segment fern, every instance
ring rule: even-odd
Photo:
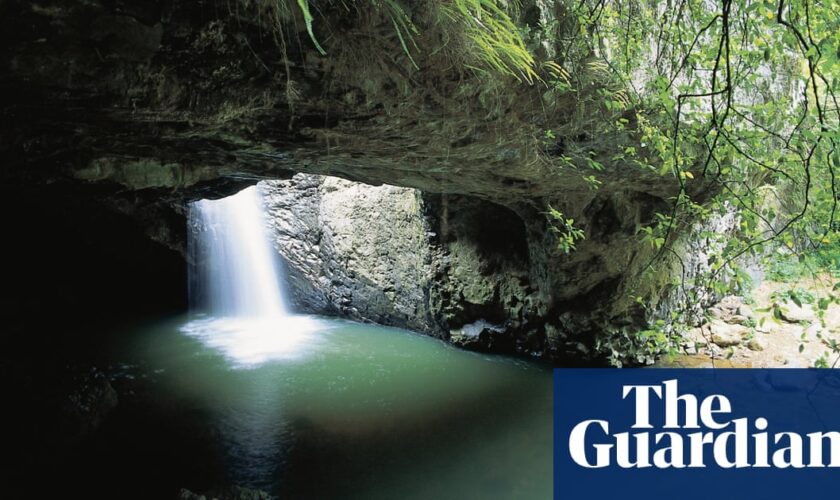
[[[511,76],[520,81],[530,83],[540,80],[536,70],[537,66],[533,56],[527,48],[516,24],[511,16],[518,12],[519,4],[505,0],[451,0],[440,2],[428,2],[432,19],[453,23],[460,28],[468,42],[467,57],[476,61],[466,65],[479,72],[492,72]],[[348,9],[352,6],[358,9],[365,7],[384,13],[389,17],[402,49],[414,68],[420,69],[413,55],[421,50],[415,40],[419,32],[408,13],[398,0],[325,0],[330,4],[339,4]],[[321,45],[313,30],[316,20],[309,0],[295,0],[295,6],[303,18],[307,32],[313,44],[321,55],[326,55],[327,51]],[[272,10],[274,19],[282,19],[290,10],[291,0],[256,0],[261,10]],[[568,77],[561,68],[552,66],[546,69],[553,73],[559,73],[564,78]]]

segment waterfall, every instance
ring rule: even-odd
[[[267,234],[261,196],[256,186],[252,186],[232,196],[217,200],[201,200],[190,205],[190,223],[189,247],[192,263],[190,270],[190,294],[193,307],[216,317],[272,317],[279,318],[287,315],[284,303],[277,258]]]
[[[253,367],[269,361],[299,358],[320,342],[317,334],[324,330],[323,322],[309,316],[289,314],[284,302],[281,267],[266,230],[266,219],[258,186],[253,186],[225,199],[197,201],[189,207],[188,246],[190,261],[188,286],[192,313],[201,313],[180,328],[183,333],[222,353],[237,367]]]

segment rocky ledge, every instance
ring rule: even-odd
[[[381,244],[409,259],[393,272],[374,274],[375,287],[367,286],[366,275],[318,250],[297,255],[289,242],[290,261],[311,258],[322,273],[305,300],[352,316],[434,332],[469,345],[484,344],[554,357],[591,355],[598,336],[634,331],[649,318],[632,298],[641,296],[656,309],[666,295],[667,277],[654,282],[642,275],[652,255],[636,235],[679,189],[679,182],[665,182],[656,172],[622,161],[617,153],[632,144],[645,156],[628,113],[626,130],[606,130],[582,115],[572,95],[550,86],[484,77],[456,63],[450,50],[421,50],[411,65],[387,16],[374,12],[324,11],[319,36],[328,55],[322,57],[308,41],[303,19],[288,19],[285,44],[270,16],[262,15],[265,2],[95,0],[30,2],[11,0],[0,3],[0,156],[4,191],[29,199],[70,199],[70,203],[51,203],[49,210],[75,221],[89,221],[92,238],[105,245],[117,226],[138,225],[148,238],[183,251],[186,203],[194,199],[220,197],[263,179],[288,179],[296,172],[332,175],[373,185],[395,185],[423,192],[402,192],[391,205],[366,188],[352,188],[368,194],[361,205],[341,200],[347,217],[366,217],[379,236],[357,233],[352,240],[328,239],[335,227],[310,230],[299,246],[335,244],[336,257],[346,252],[375,270]],[[556,249],[556,234],[545,214],[550,205],[587,234],[572,254]],[[562,5],[527,1],[520,23],[538,34],[536,19],[562,16]],[[290,191],[288,202],[307,212],[300,189],[317,196],[319,206],[337,203],[330,182]],[[96,225],[101,218],[75,212],[76,200],[84,198],[99,210],[127,215],[129,221]],[[417,44],[430,49],[440,45],[440,32],[433,23],[421,26]],[[123,266],[156,265],[143,255],[106,256]],[[708,189],[700,179],[688,181],[687,192],[700,201]],[[596,190],[585,167],[593,161],[598,165]],[[374,290],[366,304],[353,298],[362,290]],[[594,89],[601,84],[596,73],[583,75]],[[422,19],[423,2],[413,14]],[[348,249],[357,244],[365,255]],[[374,211],[375,200],[386,204]]]
[[[277,251],[283,256],[288,267],[290,296],[297,310],[342,316],[421,331],[471,349],[520,353],[565,362],[581,361],[598,355],[592,342],[624,327],[629,331],[646,321],[646,313],[632,299],[632,287],[654,299],[666,310],[671,291],[667,286],[634,281],[633,266],[643,266],[650,255],[638,250],[636,228],[649,217],[656,201],[616,195],[600,196],[575,218],[588,235],[570,255],[559,250],[550,219],[538,206],[525,203],[504,205],[466,196],[427,193],[409,188],[368,185],[336,178],[299,174],[288,180],[261,183]],[[732,225],[723,221],[721,231]]]

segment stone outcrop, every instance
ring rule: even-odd
[[[489,81],[461,68],[446,50],[425,50],[415,55],[416,70],[406,58],[389,17],[382,13],[322,9],[320,23],[330,36],[322,37],[328,56],[321,56],[308,40],[302,19],[287,19],[290,44],[276,35],[274,20],[260,9],[271,3],[236,0],[227,4],[175,1],[81,1],[36,3],[13,0],[0,3],[0,61],[2,157],[15,159],[15,168],[2,172],[7,181],[59,181],[98,185],[100,194],[130,191],[172,200],[217,196],[259,179],[288,177],[292,171],[328,174],[371,183],[409,186],[427,191],[476,195],[489,199],[510,200],[561,195],[582,205],[593,196],[584,176],[564,163],[564,157],[595,160],[606,166],[598,176],[604,190],[632,190],[665,198],[676,193],[678,183],[663,183],[656,173],[613,159],[622,144],[636,143],[629,132],[600,132],[572,126],[576,110],[561,91],[499,78]],[[436,48],[434,22],[419,34],[418,45]],[[533,138],[545,136],[545,130],[569,131],[543,144]],[[703,188],[700,181],[690,184],[692,192]]]
[[[423,331],[435,331],[436,327],[430,307],[429,295],[433,280],[431,235],[429,223],[422,215],[422,195],[413,189],[384,186],[375,187],[334,178],[309,175],[297,175],[287,181],[271,181],[261,185],[278,250],[285,259],[289,276],[288,285],[294,305],[300,310],[339,315]]]
[[[178,494],[177,500],[273,500],[277,498],[263,491],[234,486],[229,488],[223,489],[218,491],[214,490],[203,494],[198,494],[186,489],[181,489]]]
[[[299,174],[289,180],[261,183],[277,248],[288,266],[290,295],[297,310],[338,315],[422,331],[473,349],[523,353],[557,360],[580,359],[600,355],[593,347],[594,339],[622,327],[629,328],[645,322],[645,314],[629,297],[633,267],[643,265],[650,256],[634,247],[637,227],[650,215],[633,208],[638,202],[649,212],[652,206],[616,195],[600,199],[574,215],[588,235],[569,256],[557,249],[557,241],[545,212],[522,203],[508,207],[472,197],[430,194],[407,188],[367,185],[334,178]]]
[[[261,180],[290,178],[295,172],[332,175],[373,185],[394,185],[422,190],[423,194],[404,192],[390,201],[369,193],[363,204],[349,203],[327,184],[303,190],[317,196],[319,209],[307,211],[303,198],[291,200],[304,221],[328,212],[323,229],[286,232],[303,236],[298,248],[287,244],[290,263],[299,265],[297,298],[309,307],[427,331],[495,346],[557,358],[595,355],[599,337],[636,331],[648,315],[634,299],[639,295],[656,302],[662,287],[641,275],[652,256],[636,234],[679,191],[679,183],[619,158],[626,145],[637,146],[641,160],[648,154],[634,134],[635,113],[626,113],[627,127],[607,130],[591,120],[581,121],[572,95],[552,86],[526,84],[502,77],[487,79],[457,63],[449,50],[421,50],[415,55],[416,69],[406,58],[390,19],[380,12],[328,11],[319,21],[326,58],[309,43],[302,19],[287,19],[285,36],[278,37],[275,20],[260,10],[267,2],[106,1],[32,2],[10,0],[0,3],[0,156],[4,189],[33,198],[91,199],[103,210],[126,215],[152,239],[183,252],[185,203],[194,199],[221,197]],[[545,213],[550,205],[587,233],[573,253],[561,253]],[[92,232],[106,239],[114,227],[75,211],[73,201],[53,207],[70,220],[88,221]],[[434,23],[422,24],[422,3],[417,3],[418,45],[430,49],[438,47],[441,34]],[[523,10],[529,19],[545,19],[558,13],[537,1]],[[700,202],[711,192],[703,179],[688,180],[687,193]],[[405,258],[390,268],[382,268],[381,244]],[[157,265],[142,255],[109,257],[122,265]],[[377,231],[345,230],[342,219],[364,221]],[[408,217],[414,202],[424,214],[422,222]],[[584,75],[595,89],[601,84],[597,74]],[[302,270],[308,258],[320,274]]]

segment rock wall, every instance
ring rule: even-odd
[[[616,159],[616,153],[639,142],[634,131],[602,130],[581,122],[569,92],[468,70],[472,62],[449,50],[458,46],[463,31],[437,32],[439,22],[421,23],[433,2],[416,2],[412,9],[419,27],[414,64],[409,63],[386,9],[320,9],[317,30],[328,56],[321,56],[309,41],[303,18],[289,19],[283,36],[277,36],[275,20],[263,9],[278,2],[113,1],[95,0],[37,3],[9,0],[0,3],[0,115],[0,157],[9,164],[0,174],[9,185],[59,183],[68,187],[95,186],[99,197],[133,194],[137,203],[173,203],[225,195],[259,180],[285,178],[296,172],[332,175],[374,184],[402,185],[430,192],[473,195],[505,204],[531,197],[561,196],[582,205],[590,195],[590,185],[569,160],[579,167],[596,160],[605,167],[598,177],[604,191],[630,189],[665,198],[676,194],[680,185],[661,181],[659,174]],[[552,6],[529,2],[523,26],[552,17]],[[710,188],[699,178],[688,183],[689,193],[699,195]],[[558,135],[550,141],[537,141],[548,131]]]
[[[277,227],[288,236],[277,244],[289,256],[295,299],[303,307],[414,328],[462,342],[556,357],[591,356],[599,335],[643,325],[646,313],[634,303],[649,256],[635,233],[681,189],[680,183],[621,159],[624,148],[641,144],[633,111],[611,117],[627,119],[627,128],[603,130],[599,120],[581,120],[575,93],[472,71],[450,50],[464,34],[457,30],[443,34],[422,14],[433,2],[414,2],[413,14],[420,23],[414,65],[407,61],[391,20],[383,10],[325,10],[316,28],[328,56],[320,55],[311,43],[285,43],[261,2],[112,1],[94,0],[38,3],[10,0],[0,2],[0,115],[1,178],[9,191],[60,192],[66,199],[89,198],[105,214],[116,212],[132,219],[152,239],[182,251],[185,202],[221,197],[262,180],[287,179],[298,172],[418,189],[423,192],[346,185],[331,180],[307,187],[295,179],[295,197],[277,194],[276,205],[298,215]],[[575,220],[588,236],[571,255],[556,251],[556,237],[543,214],[550,204]],[[561,16],[561,5],[529,1],[519,22],[536,27],[536,20]],[[700,203],[716,192],[711,180],[699,175],[685,183],[689,196]],[[288,39],[309,40],[301,16],[286,24]],[[110,227],[93,217],[69,217],[86,223],[90,232],[107,236]],[[592,160],[600,164],[597,191],[584,171]],[[594,91],[604,82],[589,74]],[[133,255],[150,267],[159,262]]]
[[[289,273],[289,290],[294,306],[301,310],[338,315],[422,331],[472,347],[513,351],[516,347],[513,325],[522,323],[528,292],[529,256],[524,222],[509,209],[473,198],[432,196],[413,189],[388,186],[374,186],[328,177],[299,174],[286,181],[269,181],[261,184],[278,250],[286,261]]]
[[[636,228],[647,222],[657,199],[643,200],[631,192],[622,196],[597,196],[582,210],[571,212],[588,235],[570,255],[557,250],[557,238],[545,214],[546,200],[507,207],[474,197],[426,193],[408,188],[367,185],[335,178],[298,174],[288,180],[261,182],[277,249],[288,265],[290,298],[297,310],[336,315],[417,330],[449,340],[464,347],[501,352],[516,352],[561,361],[580,361],[599,356],[593,344],[598,337],[622,327],[637,328],[646,321],[645,312],[637,309],[628,293],[640,263],[651,257],[638,251]],[[563,200],[555,200],[551,206],[563,206]]]
[[[285,259],[289,274],[289,289],[293,305],[301,310],[340,315],[429,332],[437,331],[430,309],[429,294],[433,279],[433,263],[430,228],[423,214],[423,201],[419,192],[412,189],[387,186],[376,187],[335,178],[299,174],[287,181],[269,181],[261,184],[278,250]]]

